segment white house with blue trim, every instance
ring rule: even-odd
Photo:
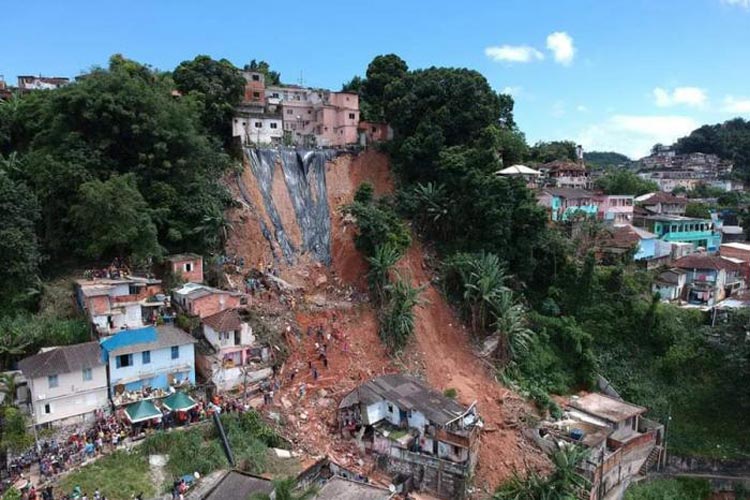
[[[110,397],[116,405],[127,403],[150,397],[161,397],[174,388],[195,384],[195,366],[194,345],[196,341],[192,336],[172,325],[164,325],[123,331],[101,340],[102,358],[107,365]]]

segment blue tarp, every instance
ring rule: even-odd
[[[100,345],[102,349],[102,360],[107,364],[110,352],[131,345],[155,342],[157,339],[157,331],[155,327],[150,326],[138,329],[126,330],[117,333],[100,341]]]

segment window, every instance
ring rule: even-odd
[[[133,364],[133,359],[132,354],[123,354],[125,355],[120,355],[116,357],[116,368],[120,368],[132,366]]]
[[[52,375],[48,376],[48,384],[50,389],[58,387],[59,383],[58,379],[58,375]]]
[[[151,355],[150,351],[143,351],[142,354],[142,364],[147,365],[145,364],[150,364],[151,360]]]
[[[353,113],[349,113],[349,119],[353,119],[351,120],[355,119],[355,114]]]
[[[252,80],[255,81],[260,81],[260,75],[258,74],[253,74],[252,76]]]
[[[313,112],[310,110],[308,110],[307,113],[310,114]]]
[[[270,128],[273,129],[277,129],[278,125],[277,123],[273,122],[271,123],[270,124]]]
[[[172,346],[171,349],[171,359],[178,359],[179,357],[179,346]]]
[[[386,406],[388,407],[388,411],[389,413],[393,413],[393,407],[390,403]]]
[[[280,97],[279,94],[280,93],[274,92],[272,95],[273,98],[278,98]]]
[[[92,369],[90,368],[84,368],[82,371],[82,377],[83,381],[91,381],[92,379]]]
[[[289,115],[293,114],[293,110],[292,109],[288,109],[287,112],[288,116]]]
[[[132,285],[129,285],[129,295],[137,295],[138,293],[138,287],[134,285],[130,284]]]
[[[246,122],[243,121],[242,124],[244,126],[246,126]]]
[[[258,92],[253,92],[253,98],[256,99],[260,99],[260,93]]]
[[[50,404],[45,404],[44,407],[44,413],[47,414],[51,414],[51,409]]]
[[[189,262],[183,265],[183,268],[184,272],[192,272],[193,270],[193,263]]]
[[[262,122],[255,122],[254,124],[255,128],[262,128]]]

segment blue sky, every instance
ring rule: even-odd
[[[750,0],[486,0],[470,2],[443,1],[304,1],[269,2],[243,1],[201,2],[189,0],[129,1],[38,0],[34,2],[5,2],[0,19],[0,35],[4,41],[0,56],[0,71],[10,83],[20,74],[74,76],[94,65],[105,65],[110,54],[119,53],[162,69],[171,69],[181,61],[202,54],[227,58],[239,66],[253,58],[268,60],[285,81],[334,88],[355,74],[362,74],[374,55],[395,52],[413,68],[435,65],[468,67],[481,71],[496,90],[512,92],[516,98],[516,117],[530,144],[538,140],[569,139],[582,143],[587,150],[614,150],[640,157],[655,142],[668,143],[703,123],[716,123],[735,116],[750,117]]]

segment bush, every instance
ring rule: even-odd
[[[626,491],[625,496],[625,500],[706,500],[710,498],[711,490],[708,480],[688,478],[678,478],[676,479],[658,479],[651,481],[635,484]]]
[[[448,388],[444,390],[443,395],[447,397],[452,399],[456,399],[457,395],[458,395],[457,390],[454,388]]]

